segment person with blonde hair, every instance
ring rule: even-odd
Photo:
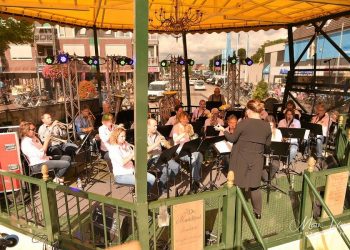
[[[235,172],[235,182],[238,187],[242,188],[247,196],[250,194],[251,200],[253,207],[254,214],[257,219],[261,219],[262,205],[262,195],[259,188],[261,180],[264,164],[264,156],[263,156],[265,147],[270,145],[271,141],[271,131],[270,126],[267,122],[260,119],[260,114],[264,108],[264,104],[257,100],[251,100],[246,104],[248,118],[241,121],[237,126],[233,134],[231,134],[221,126],[216,126],[216,130],[223,131],[225,136],[228,141],[233,143],[230,160],[229,168]]]
[[[220,115],[219,109],[215,108],[211,109],[211,116],[205,120],[204,127],[205,132],[208,126],[214,126],[219,125],[223,126],[224,125],[224,121],[220,118],[219,117],[219,113]]]
[[[115,181],[120,184],[135,184],[135,167],[133,161],[135,156],[134,154],[134,150],[133,146],[126,141],[126,130],[121,127],[117,127],[110,135],[109,156],[111,160],[113,168],[113,173],[115,177]],[[155,176],[149,173],[147,173],[148,190],[150,190],[153,185],[155,181]],[[146,166],[143,167],[146,168]]]
[[[21,150],[26,157],[28,161],[29,166],[33,172],[40,172],[43,165],[47,165],[49,170],[54,168],[55,172],[55,177],[54,182],[62,184],[64,183],[64,177],[63,177],[65,173],[71,165],[71,157],[67,155],[58,156],[58,158],[54,159],[46,154],[51,138],[50,136],[46,136],[44,143],[42,144],[38,137],[36,135],[36,130],[35,125],[31,122],[21,122],[20,127],[21,146]]]

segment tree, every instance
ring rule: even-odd
[[[252,96],[253,98],[254,99],[263,100],[268,97],[268,83],[262,80],[259,82],[258,83]]]
[[[241,59],[245,59],[247,57],[246,50],[243,48],[239,48],[237,52],[237,56]]]
[[[25,21],[19,21],[12,18],[9,18],[5,20],[0,18],[0,56],[3,56],[6,50],[9,49],[9,44],[13,43],[14,44],[26,44],[30,43],[31,44],[33,42],[34,26],[31,24]]]
[[[277,44],[284,43],[286,42],[286,39],[276,39],[278,40],[271,41],[267,41],[262,45],[260,46],[256,52],[251,58],[252,59],[254,63],[258,63],[262,62],[260,60],[264,61],[265,47],[266,47]]]

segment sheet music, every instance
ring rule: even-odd
[[[309,138],[310,130],[306,129],[305,132],[304,136],[304,140],[307,140]]]
[[[233,144],[230,142],[224,140],[222,141],[216,142],[214,145],[217,150],[220,154],[230,153],[232,149]]]

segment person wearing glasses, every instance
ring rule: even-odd
[[[29,166],[33,172],[40,172],[43,165],[47,165],[49,170],[54,169],[55,171],[55,177],[54,182],[62,184],[64,183],[64,175],[70,166],[71,164],[71,157],[66,155],[58,156],[58,158],[54,159],[46,154],[51,138],[50,136],[47,136],[43,144],[36,135],[36,129],[34,124],[30,122],[22,122],[20,125],[21,150],[26,157],[28,161]]]
[[[210,112],[210,111],[206,109],[206,101],[202,99],[199,103],[199,107],[194,110],[192,115],[191,122],[195,122],[196,121],[200,118],[203,117],[207,117]]]

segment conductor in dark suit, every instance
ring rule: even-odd
[[[250,196],[253,207],[255,217],[259,219],[261,218],[262,204],[262,195],[259,188],[263,170],[264,162],[264,148],[270,146],[271,142],[271,129],[268,123],[260,119],[260,114],[264,109],[264,104],[256,100],[250,100],[246,105],[248,119],[242,120],[237,126],[233,134],[228,133],[223,127],[219,126],[216,127],[217,130],[224,131],[224,134],[227,140],[233,143],[230,159],[229,169],[234,171],[236,185],[244,191],[246,197]]]

